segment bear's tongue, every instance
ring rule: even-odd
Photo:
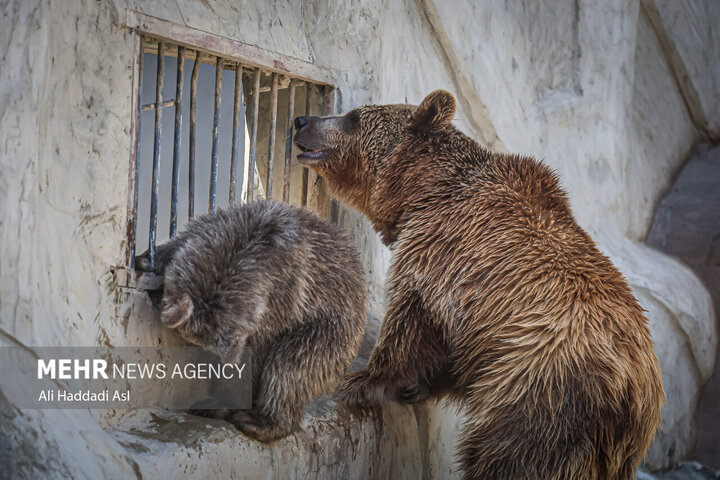
[[[325,151],[321,150],[307,150],[309,151],[305,151],[298,156],[300,156],[308,158],[318,158],[324,155]]]

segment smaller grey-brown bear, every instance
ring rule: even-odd
[[[210,410],[198,413],[226,419],[247,435],[265,442],[283,437],[298,429],[309,402],[316,396],[331,393],[340,379],[347,371],[359,349],[365,325],[366,289],[358,252],[350,238],[337,227],[306,210],[275,202],[257,202],[217,211],[192,220],[184,231],[157,249],[155,273],[164,273],[161,319],[165,326],[176,329],[185,340],[215,352],[226,362],[235,362],[242,347],[252,347],[253,381],[253,406],[251,410]],[[137,257],[137,270],[150,270],[147,253]]]

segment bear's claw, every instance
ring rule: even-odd
[[[415,404],[424,400],[428,397],[430,392],[429,387],[425,384],[416,384],[398,388],[395,393],[395,398],[399,403]]]

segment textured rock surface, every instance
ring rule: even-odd
[[[679,89],[685,98],[695,126],[705,134],[709,135],[717,143],[720,139],[720,82],[717,75],[720,70],[720,31],[717,27],[720,16],[720,3],[711,1],[695,0],[680,3],[672,0],[659,0],[655,2],[643,0],[642,4],[653,26],[668,62],[675,71]]]
[[[228,478],[233,476],[250,479],[287,478],[289,471],[299,478],[340,479],[396,478],[396,472],[403,472],[398,478],[416,479],[422,477],[421,465],[416,460],[420,453],[418,432],[412,409],[395,404],[387,404],[384,408],[359,418],[344,412],[334,412],[318,419],[309,419],[303,432],[268,445],[250,440],[237,432],[232,425],[222,421],[212,421],[160,411],[133,412],[121,421],[110,433],[111,437],[128,451],[143,478]]]
[[[643,471],[638,471],[637,480],[717,480],[720,476],[720,471],[713,471],[696,462],[682,462],[678,467],[659,473],[654,474]]]
[[[648,244],[662,251],[680,258],[701,278],[713,296],[716,315],[720,310],[720,208],[720,147],[710,148],[702,146],[689,160],[658,207],[653,224],[647,239]],[[705,389],[698,418],[698,438],[695,457],[704,464],[720,469],[720,383],[720,370],[715,364],[715,374]]]
[[[718,123],[718,36],[716,7],[712,2],[608,1],[435,2],[431,0],[253,2],[249,6],[226,2],[119,0],[62,2],[13,0],[0,4],[0,198],[0,343],[13,345],[174,344],[179,340],[158,327],[143,295],[114,287],[110,267],[124,264],[131,143],[131,98],[136,35],[123,25],[129,9],[323,65],[333,71],[345,110],[366,102],[415,102],[437,87],[456,91],[460,105],[456,121],[460,128],[496,149],[538,155],[558,170],[578,218],[628,278],[649,315],[668,395],[664,430],[651,449],[647,467],[658,468],[688,456],[694,443],[695,416],[701,384],[711,375],[717,336],[709,294],[687,267],[639,243],[649,228],[654,206],[697,137],[711,135]],[[19,411],[1,398],[0,460],[50,475],[89,478],[141,474],[146,478],[171,472],[203,476],[208,472],[241,477],[247,472],[281,476],[291,471],[331,479],[346,467],[375,478],[457,478],[452,455],[459,416],[453,410],[432,404],[413,408],[388,405],[374,417],[359,419],[338,413],[308,422],[306,432],[269,447],[257,445],[219,424],[155,412]],[[361,246],[371,292],[370,310],[382,319],[385,273],[392,257],[364,220],[354,212],[344,212],[341,220]]]

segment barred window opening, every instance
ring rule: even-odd
[[[220,208],[261,198],[287,202],[312,209],[327,218],[330,214],[330,198],[324,181],[296,161],[297,149],[292,143],[292,122],[296,115],[333,114],[333,107],[328,100],[333,87],[294,77],[284,72],[276,72],[143,35],[139,64],[137,139],[135,165],[135,182],[129,256],[130,268],[134,267],[134,255],[149,249],[152,263],[156,245],[174,236],[192,217]]]

